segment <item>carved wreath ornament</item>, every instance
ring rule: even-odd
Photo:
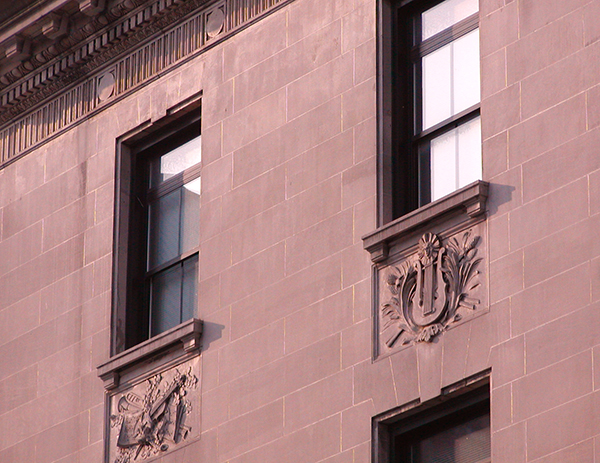
[[[479,273],[477,268],[482,259],[476,257],[480,236],[473,236],[469,230],[460,238],[451,238],[445,247],[441,245],[440,240],[435,234],[427,233],[420,239],[417,253],[398,267],[392,267],[386,282],[390,298],[381,307],[381,336],[386,345],[391,349],[399,342],[403,345],[412,342],[430,342],[437,335],[462,318],[462,308],[472,312],[481,301],[468,296],[480,285],[476,277]]]
[[[197,378],[191,373],[191,366],[184,374],[177,370],[173,378],[168,382],[159,374],[146,381],[147,387],[144,395],[132,391],[124,394],[119,400],[117,406],[118,413],[111,415],[111,427],[118,430],[115,463],[131,463],[135,461],[143,460],[168,450],[170,446],[185,440],[190,430],[185,424],[185,416],[191,412],[191,403],[186,398],[188,391],[197,387]]]

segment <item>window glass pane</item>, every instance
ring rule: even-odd
[[[433,139],[430,145],[431,179],[431,200],[434,201],[476,180],[480,179],[482,174],[480,117],[478,117]]]
[[[437,433],[416,443],[414,447],[415,458],[412,460],[416,463],[479,463],[489,461],[491,454],[489,421],[489,415],[484,415],[455,426]]]
[[[430,146],[431,172],[431,201],[434,201],[450,193],[456,189],[457,182],[456,178],[457,162],[457,155],[456,150],[457,146],[457,130],[453,129],[432,140]]]
[[[178,264],[155,275],[152,279],[151,285],[152,289],[151,296],[151,335],[153,336],[169,329],[180,323],[181,303],[182,264]]]
[[[452,91],[451,80],[452,58],[452,44],[449,44],[425,56],[422,61],[423,95],[423,130],[428,128],[452,116]]]
[[[182,203],[181,246],[181,254],[197,247],[199,242],[200,186],[200,177],[194,180],[185,184],[182,189]]]
[[[476,104],[480,101],[479,32],[476,30],[423,57],[422,61],[423,83],[423,131],[447,119]]]
[[[447,0],[432,8],[422,13],[422,40],[425,40],[470,16],[478,11],[478,4],[479,0]]]
[[[479,53],[479,30],[475,30],[453,42],[453,96],[454,101],[453,114],[456,114],[476,104],[480,101],[480,76]]]
[[[458,168],[458,181],[457,188],[461,188],[473,182],[482,178],[481,132],[480,117],[476,118],[458,127],[458,155],[459,159]]]
[[[201,136],[199,136],[161,156],[157,162],[153,162],[151,178],[151,187],[155,187],[160,183],[194,165],[201,161]]]
[[[185,260],[183,264],[183,278],[182,293],[181,322],[188,320],[194,317],[197,311],[198,291],[198,254],[195,255]]]
[[[154,268],[179,255],[179,248],[180,232],[179,228],[180,220],[180,206],[181,190],[179,189],[159,198],[149,206],[149,226],[148,269]]]

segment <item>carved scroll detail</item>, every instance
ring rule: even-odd
[[[480,285],[478,268],[482,260],[477,254],[480,236],[472,236],[472,231],[467,231],[460,238],[452,237],[444,247],[436,235],[427,232],[420,240],[418,252],[398,266],[392,266],[385,282],[387,298],[380,308],[380,337],[388,348],[413,342],[431,342],[436,336],[461,319],[465,311],[474,311],[481,302],[471,295]]]

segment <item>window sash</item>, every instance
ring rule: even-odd
[[[189,245],[189,237],[185,234],[191,229],[193,233],[195,227],[185,227],[190,221],[190,217],[186,214],[185,191],[186,186],[196,181],[201,182],[201,162],[188,168],[163,182],[157,186],[148,190],[145,201],[147,214],[146,261],[147,276],[160,271],[178,261],[184,259],[198,250],[199,244],[198,228],[199,224],[199,215],[196,215],[196,238],[192,237],[193,244]],[[156,212],[159,224],[153,224],[154,212],[164,199],[178,191],[176,218],[177,233],[176,242],[177,251],[171,253],[170,257],[165,260],[156,261],[155,255],[161,243],[157,241],[157,225],[160,225],[160,214]],[[152,164],[153,160],[149,160],[148,165]]]
[[[453,429],[457,430],[474,421],[478,421],[479,437],[487,437],[483,442],[488,444],[484,447],[480,447],[481,452],[475,452],[481,459],[475,460],[472,452],[470,458],[458,460],[443,460],[448,463],[485,463],[491,461],[491,447],[490,443],[491,431],[490,412],[489,389],[485,387],[480,389],[473,394],[469,393],[464,396],[459,396],[430,410],[421,412],[415,416],[411,416],[393,425],[389,436],[391,447],[391,463],[423,463],[414,450],[418,444]],[[425,463],[429,463],[426,459]]]
[[[188,256],[159,271],[154,272],[149,278],[150,301],[149,306],[150,321],[149,334],[153,336],[169,329],[192,317],[197,309],[197,299],[198,285],[197,281],[199,260],[197,251]]]
[[[440,49],[463,37],[479,28],[479,12],[471,16],[421,43],[416,43],[413,47],[411,53],[412,60],[413,86],[413,134],[417,139],[422,137],[431,131],[436,130],[450,123],[468,113],[479,108],[479,102],[469,108],[452,115],[445,119],[440,121],[424,130],[423,127],[423,106],[425,98],[423,84],[423,58]],[[419,18],[414,18],[415,24],[413,30],[417,32],[420,28],[417,23]]]
[[[147,219],[145,284],[148,294],[148,335],[152,337],[173,327],[194,316],[197,309],[199,250],[199,193],[185,188],[196,182],[200,182],[202,165],[199,157],[197,164],[188,165],[182,170],[165,179],[159,178],[160,163],[163,158],[187,145],[200,149],[201,138],[200,134],[173,148],[148,157],[146,161],[147,186],[145,205]],[[188,160],[180,159],[183,163]]]
[[[449,86],[447,95],[449,107],[446,118],[425,122],[425,106],[427,98],[426,77],[424,73],[424,61],[434,53],[446,47],[454,47],[454,43],[479,29],[479,12],[474,13],[449,27],[422,41],[421,24],[423,9],[412,16],[412,39],[413,43],[410,53],[412,64],[413,96],[413,121],[412,138],[413,154],[416,158],[418,181],[417,202],[419,207],[440,198],[464,185],[458,172],[465,163],[460,161],[470,162],[474,156],[467,155],[465,159],[460,159],[460,153],[455,150],[447,154],[454,158],[446,161],[455,163],[451,181],[436,183],[436,177],[439,173],[432,161],[432,144],[455,131],[461,126],[469,123],[480,116],[480,89],[476,98],[470,98],[475,103],[466,108],[459,106],[457,113],[454,106],[456,98],[454,84],[452,80],[456,72],[454,58],[449,54],[450,62],[445,74],[448,79],[447,85],[442,79],[440,84]],[[477,43],[477,74],[479,71],[479,47]],[[481,178],[480,166],[479,173],[468,182]],[[474,155],[481,157],[481,148]],[[450,183],[455,184],[456,188],[449,188]],[[452,53],[452,49],[448,49],[448,53]],[[481,165],[480,158],[477,165]]]

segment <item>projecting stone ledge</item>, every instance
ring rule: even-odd
[[[199,350],[202,331],[202,321],[197,319],[192,319],[179,325],[148,340],[114,356],[109,360],[97,367],[98,376],[103,380],[105,389],[110,390],[119,386],[120,377],[122,372],[150,358],[175,347],[180,347],[182,355],[192,353]]]
[[[388,256],[388,252],[392,243],[402,240],[404,236],[420,228],[424,228],[437,221],[463,214],[467,220],[476,218],[485,212],[489,188],[489,183],[479,180],[460,189],[438,200],[424,206],[389,223],[362,237],[364,248],[370,252],[372,261],[376,263],[384,261]]]

